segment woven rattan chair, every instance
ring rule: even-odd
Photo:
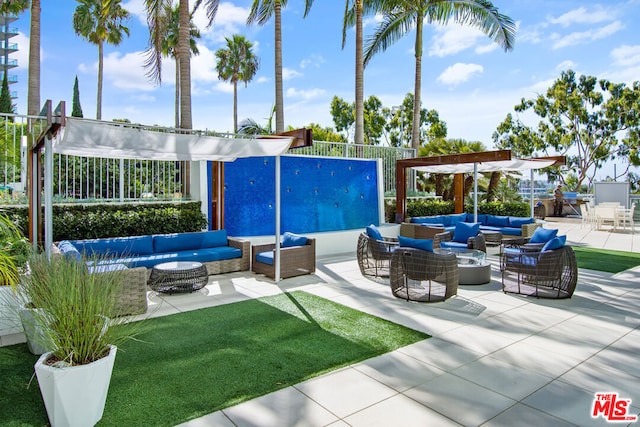
[[[578,274],[576,257],[574,252],[570,246],[564,246],[558,249],[542,251],[538,250],[531,250],[526,248],[505,250],[501,257],[502,287],[504,293],[513,293],[543,298],[561,299],[571,297],[576,287]]]
[[[467,240],[467,249],[474,249],[486,252],[486,240],[483,234],[479,233],[478,235],[471,237]],[[443,247],[440,245],[444,242],[451,242],[453,238],[453,231],[445,231],[434,235],[433,249]]]
[[[357,246],[357,259],[360,270],[363,276],[368,277],[373,277],[377,278],[389,276],[389,265],[392,253],[399,245],[397,238],[391,238],[383,237],[383,240],[376,240],[370,237],[364,232],[359,235]]]
[[[390,265],[390,284],[393,295],[408,301],[432,302],[443,301],[457,294],[459,275],[457,260],[454,253],[439,254],[419,249],[400,247],[393,252]]]
[[[316,252],[315,248],[316,238],[306,238],[306,245],[301,246],[283,247],[280,248],[280,275],[282,279],[303,275],[315,273],[316,265]],[[275,243],[256,245],[252,246],[252,255],[253,259],[252,266],[252,271],[258,274],[262,274],[273,279],[275,278],[275,262],[276,256]],[[256,260],[257,255],[264,252],[272,252],[273,264],[264,263]]]

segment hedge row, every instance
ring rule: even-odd
[[[186,202],[174,203],[131,203],[117,204],[53,205],[53,240],[102,238],[107,237],[119,237],[152,234],[174,233],[195,231],[199,231],[207,227],[207,220],[205,216],[200,210],[201,202]],[[8,207],[3,210],[21,229],[26,236],[28,228],[28,209],[24,207]]]
[[[407,202],[407,217],[430,216],[448,214],[453,214],[455,209],[453,201],[429,200],[418,200]],[[478,203],[478,214],[487,214],[526,217],[530,217],[530,204],[519,202],[510,202],[506,203],[498,202]],[[385,203],[385,218],[390,223],[395,222],[395,201]],[[469,213],[473,213],[473,205],[465,205],[465,212]]]

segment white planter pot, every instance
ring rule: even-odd
[[[24,307],[19,310],[19,315],[27,342],[28,348],[31,353],[35,355],[41,355],[52,350],[52,346],[49,344],[45,334],[43,333],[42,328],[38,323],[34,315],[35,310],[41,313],[42,309],[24,308]]]
[[[89,364],[61,368],[49,366],[44,363],[51,353],[45,353],[39,358],[34,367],[51,426],[80,427],[93,426],[102,418],[117,349],[115,346],[111,346],[109,356]]]
[[[0,286],[0,336],[10,335],[23,332],[18,314],[19,302],[12,288],[8,286]]]

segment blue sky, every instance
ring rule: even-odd
[[[515,49],[507,54],[477,30],[460,26],[425,27],[422,85],[423,107],[437,110],[448,126],[448,137],[482,142],[491,149],[493,131],[522,97],[531,98],[544,91],[565,69],[629,84],[640,79],[640,0],[579,1],[575,0],[495,0],[493,4],[519,24]],[[330,102],[334,94],[352,103],[354,98],[354,31],[349,32],[345,50],[340,49],[344,0],[316,0],[309,16],[303,20],[303,0],[290,0],[283,12],[283,43],[285,124],[300,127],[312,122],[331,127]],[[222,1],[214,26],[206,30],[203,12],[196,14],[196,23],[201,27],[200,55],[192,59],[192,93],[193,127],[223,132],[232,130],[232,90],[229,84],[219,81],[215,69],[215,51],[224,46],[224,37],[240,33],[254,43],[262,64],[253,82],[239,90],[239,120],[248,117],[265,124],[274,101],[273,25],[247,27],[245,23],[252,0]],[[133,14],[128,24],[130,35],[120,46],[106,45],[102,119],[127,118],[134,122],[172,126],[174,122],[174,64],[169,58],[165,60],[162,86],[155,86],[147,80],[142,67],[148,36],[142,0],[125,0],[121,4]],[[97,47],[73,34],[72,15],[77,3],[72,0],[42,1],[42,67],[41,100],[66,101],[70,112],[74,77],[78,76],[84,117],[94,118],[96,109]],[[365,72],[365,96],[377,95],[387,107],[399,105],[407,92],[413,92],[415,62],[413,56],[414,32],[371,61]],[[29,17],[27,12],[16,23],[21,35],[11,40],[18,43],[21,50],[13,56],[21,65],[12,72],[18,75],[19,82],[11,86],[18,94],[17,113],[26,113]],[[376,17],[366,19],[365,36],[373,32]]]

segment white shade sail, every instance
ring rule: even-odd
[[[268,156],[275,156],[285,153],[293,141],[294,137],[268,137],[257,139],[249,139],[227,138],[194,134],[182,134],[144,129],[125,123],[102,122],[75,118],[66,118],[66,122],[59,137],[53,140],[53,151],[57,153],[77,156],[172,161],[233,161],[238,158]]]
[[[512,160],[506,160],[475,163],[477,166],[477,172],[510,171],[520,171],[545,168],[554,164],[556,160],[537,160],[531,159],[527,160],[517,159]],[[474,163],[460,163],[460,164],[439,165],[429,166],[419,166],[412,169],[423,172],[448,174],[467,173],[474,173]]]

